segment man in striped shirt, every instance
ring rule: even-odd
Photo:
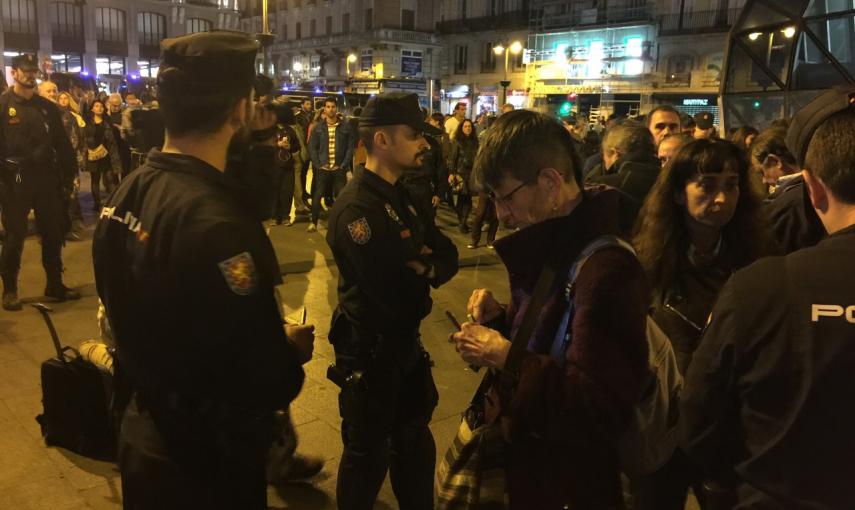
[[[313,166],[311,221],[307,230],[311,232],[316,232],[320,211],[322,197],[330,193],[334,196],[341,190],[346,182],[346,172],[351,170],[355,139],[347,123],[341,120],[337,111],[337,104],[335,98],[329,96],[324,102],[324,111],[325,123],[319,123],[311,134],[309,142],[309,151]]]

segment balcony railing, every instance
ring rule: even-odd
[[[212,7],[216,8],[220,6],[218,0],[185,0],[187,4],[192,5],[208,7]]]
[[[536,32],[547,31],[567,31],[579,27],[594,27],[606,25],[614,25],[650,22],[654,21],[652,5],[648,4],[633,6],[616,6],[603,9],[594,8],[586,9],[578,9],[578,4],[569,4],[572,9],[569,13],[562,10],[569,6],[564,3],[546,3],[536,11],[533,27]]]
[[[343,33],[284,41],[276,43],[293,49],[312,48],[320,46],[357,44],[365,40],[429,44],[437,44],[437,37],[431,33],[418,32],[386,28],[381,28],[363,32],[357,32]]]
[[[444,34],[501,29],[524,28],[528,26],[528,20],[527,13],[520,11],[515,11],[493,16],[450,20],[438,22],[436,26],[439,33]]]
[[[697,33],[726,32],[735,22],[741,9],[722,9],[720,10],[701,11],[691,12],[677,13],[665,14],[659,18],[659,31],[660,35],[671,35],[689,33]]]

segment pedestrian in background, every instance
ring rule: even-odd
[[[308,232],[316,232],[321,208],[321,201],[323,197],[335,198],[347,182],[346,173],[350,172],[355,144],[355,139],[347,123],[338,115],[338,106],[335,98],[327,97],[324,102],[324,122],[320,122],[314,127],[309,142],[309,152],[313,165],[311,221],[307,229]]]
[[[91,190],[93,201],[93,209],[96,213],[101,211],[101,185],[102,181],[107,195],[111,194],[118,183],[121,170],[121,162],[112,127],[106,117],[106,106],[101,100],[94,100],[90,106],[90,117],[84,130],[87,149],[87,162],[86,169],[90,176]]]
[[[451,142],[452,146],[450,160],[450,172],[449,181],[457,195],[455,207],[461,233],[465,234],[469,233],[468,219],[472,209],[472,197],[471,180],[472,172],[479,145],[473,122],[467,118],[459,123]]]

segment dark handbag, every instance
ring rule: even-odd
[[[41,378],[44,412],[36,417],[47,445],[61,447],[90,458],[115,462],[117,441],[110,404],[112,397],[112,378],[108,372],[85,359],[72,347],[62,347],[49,315],[51,309],[41,304],[34,304],[45,320],[58,355],[41,364]]]
[[[509,505],[505,479],[505,442],[498,422],[485,423],[484,403],[488,391],[498,378],[505,392],[511,393],[517,381],[519,368],[529,340],[558,273],[552,264],[548,264],[542,269],[520,326],[514,336],[504,367],[501,371],[491,370],[485,375],[462,419],[456,436],[439,466],[436,477],[437,510],[480,510],[505,508]]]

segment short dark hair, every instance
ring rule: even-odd
[[[440,124],[441,126],[445,121],[445,117],[442,113],[438,112],[434,112],[431,116],[431,119]]]
[[[583,185],[582,163],[571,136],[559,121],[551,116],[528,110],[515,110],[498,117],[490,130],[484,137],[474,165],[477,179],[493,188],[498,187],[506,176],[510,176],[522,182],[533,182],[542,168],[553,168],[563,175],[565,182],[570,182],[574,179],[581,189]]]
[[[822,180],[831,191],[835,197],[849,204],[855,204],[855,139],[852,135],[855,130],[855,106],[836,113],[820,124],[809,143],[805,159],[805,168],[811,173]]]
[[[650,123],[652,120],[654,114],[658,112],[665,112],[672,113],[680,118],[681,128],[683,120],[680,113],[677,109],[670,105],[659,105],[646,114],[646,120],[647,118],[646,126],[649,128]]]
[[[243,99],[249,99],[253,90],[251,84],[244,87],[227,87],[222,85],[215,89],[207,88],[199,90],[195,81],[184,71],[174,66],[159,72],[158,79],[158,95],[160,111],[163,116],[164,125],[167,132],[172,135],[181,135],[189,133],[214,133],[224,125],[234,107]]]
[[[781,128],[770,128],[765,130],[755,137],[752,142],[749,149],[749,154],[762,163],[768,155],[775,155],[785,163],[791,166],[797,166],[797,161],[786,146],[786,130]]]
[[[302,106],[302,103],[307,102],[313,103],[312,99],[308,97],[303,97],[300,99],[300,103]]]
[[[327,96],[324,100],[324,105],[326,105],[328,103],[332,103],[338,106],[338,103],[336,99],[332,97]]]
[[[648,128],[641,124],[631,121],[627,121],[616,125],[606,131],[602,141],[602,149],[617,149],[623,157],[633,160],[640,158],[649,157],[657,152],[653,137]]]

